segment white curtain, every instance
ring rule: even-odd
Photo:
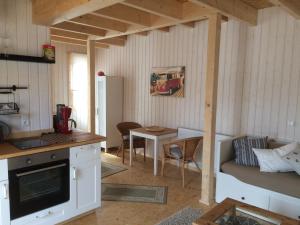
[[[70,56],[70,79],[69,92],[70,90],[69,101],[70,107],[72,107],[72,117],[77,123],[77,129],[84,131],[88,131],[89,127],[89,112],[88,97],[89,89],[88,85],[89,79],[88,81],[87,61],[87,57],[85,54],[71,53]]]

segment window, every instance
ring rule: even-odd
[[[70,70],[69,101],[70,107],[72,107],[72,117],[77,123],[77,129],[84,131],[89,131],[89,108],[88,93],[89,93],[87,63],[87,57],[85,54],[71,53],[70,56]]]

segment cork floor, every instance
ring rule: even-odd
[[[134,162],[133,166],[128,168],[128,170],[105,178],[101,181],[109,183],[135,184],[144,185],[149,185],[168,186],[168,193],[167,204],[136,203],[128,202],[102,201],[102,207],[96,210],[96,212],[69,222],[68,225],[153,225],[167,217],[188,206],[196,208],[201,208],[204,212],[208,208],[198,202],[201,194],[201,174],[197,172],[186,170],[186,187],[182,189],[181,180],[181,176],[180,169],[175,166],[170,164],[166,164],[164,177],[158,176],[153,176],[153,160],[148,158],[144,164],[142,157],[138,157]],[[103,153],[102,156],[102,161],[118,165],[122,164],[120,158],[109,154]],[[128,166],[128,161],[124,164]]]

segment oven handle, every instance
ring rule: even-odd
[[[19,177],[32,174],[44,171],[58,168],[63,167],[68,165],[65,163],[62,164],[58,165],[44,168],[40,169],[39,169],[32,171],[21,173],[16,174],[17,177]]]
[[[8,199],[8,186],[9,185],[5,184],[4,183],[3,188],[4,199]]]

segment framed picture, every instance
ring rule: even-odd
[[[152,68],[152,70],[150,80],[150,94],[153,96],[165,96],[184,97],[184,87],[185,71],[185,67],[183,66],[179,66],[177,67],[156,67]]]

